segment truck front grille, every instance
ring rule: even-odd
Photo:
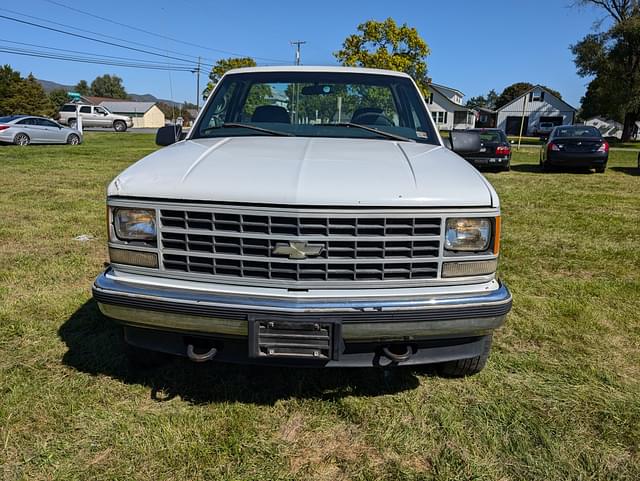
[[[381,281],[413,282],[438,277],[442,217],[407,215],[380,216],[347,214],[323,215],[314,210],[293,213],[287,210],[230,212],[228,208],[194,209],[161,209],[159,221],[160,243],[164,270],[247,282],[258,280],[268,283],[294,284],[298,287]]]

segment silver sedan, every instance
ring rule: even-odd
[[[0,142],[11,143],[18,145],[25,146],[31,144],[53,144],[55,143],[76,145],[82,143],[82,135],[80,131],[62,125],[50,119],[37,116],[13,115],[15,116],[0,117]]]

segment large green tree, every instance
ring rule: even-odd
[[[78,93],[81,95],[86,96],[91,95],[91,89],[86,80],[80,80],[74,87],[74,92]]]
[[[69,98],[66,89],[54,89],[47,94],[56,112],[59,112],[62,106],[69,101]]]
[[[517,82],[506,87],[498,97],[495,102],[495,108],[499,108],[505,105],[534,87],[534,84],[527,82]],[[543,85],[545,89],[557,97],[562,99],[560,92]]]
[[[598,7],[605,11],[611,21],[611,26],[607,31],[588,34],[577,44],[571,46],[578,74],[592,79],[582,100],[582,116],[603,115],[623,122],[622,141],[630,140],[636,129],[635,123],[640,119],[640,2],[636,0],[578,0],[578,4]]]
[[[255,67],[256,63],[254,59],[249,57],[233,57],[227,58],[219,59],[213,67],[209,75],[209,80],[202,94],[203,99],[206,99],[224,74],[228,71],[232,69],[246,67]]]
[[[12,70],[10,66],[6,65],[0,69],[0,115],[8,115],[19,114],[49,116],[55,115],[56,111],[53,105],[40,84],[31,73],[27,78],[22,78],[19,72]]]
[[[106,74],[95,78],[91,84],[91,94],[95,96],[106,97],[117,99],[126,99],[128,96],[122,82],[121,78],[115,75]]]
[[[416,29],[405,24],[399,26],[391,17],[383,21],[368,20],[357,27],[358,33],[348,36],[344,41],[341,49],[333,54],[344,66],[356,66],[386,69],[405,72],[411,75],[424,93],[428,92],[429,79],[427,75],[427,66],[426,59],[431,51]]]

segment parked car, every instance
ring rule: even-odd
[[[76,145],[81,143],[83,138],[81,133],[74,129],[63,126],[51,119],[37,116],[15,115],[12,116],[0,117],[0,142],[14,144],[24,146],[31,144],[56,144],[54,143]]]
[[[540,165],[543,171],[548,171],[553,167],[581,167],[594,168],[597,173],[605,173],[608,160],[609,145],[597,128],[585,125],[577,126],[558,126],[553,129],[545,146],[540,151]]]
[[[470,132],[478,132],[481,140],[481,147],[479,152],[462,155],[464,158],[473,165],[479,168],[487,168],[504,171],[509,171],[511,158],[512,154],[511,145],[505,133],[500,129],[492,128],[469,129]]]
[[[552,122],[540,122],[537,129],[536,130],[536,135],[542,138],[542,139],[546,139],[549,135],[550,133],[556,125]]]
[[[158,130],[156,143],[172,146],[159,150],[129,167],[112,181],[107,192],[109,267],[94,280],[93,295],[103,313],[123,324],[130,360],[146,364],[157,360],[151,351],[184,356],[192,360],[315,366],[391,366],[436,363],[444,375],[459,376],[480,372],[489,356],[493,331],[503,324],[512,302],[508,289],[496,276],[500,239],[500,202],[491,184],[455,152],[446,149],[416,85],[404,72],[340,67],[257,67],[229,71],[217,84],[197,122],[184,137],[179,126],[166,126]],[[478,132],[452,132],[451,147],[462,154],[480,149]]]
[[[129,128],[133,126],[133,122],[130,117],[123,115],[113,114],[106,107],[84,104],[79,105],[79,113],[82,120],[83,127],[95,127],[112,128],[117,132],[124,132]],[[59,113],[60,122],[67,125],[72,128],[75,128],[77,124],[76,104],[70,103],[63,106]]]

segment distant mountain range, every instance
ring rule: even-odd
[[[137,94],[129,93],[130,100],[145,102],[163,102],[167,104],[172,105],[178,106],[182,104],[181,102],[177,102],[165,99],[160,99],[151,94]],[[51,81],[47,80],[37,79],[37,80],[42,86],[45,92],[49,92],[53,90],[59,89],[63,89],[69,91],[73,91],[75,86],[66,85]]]

